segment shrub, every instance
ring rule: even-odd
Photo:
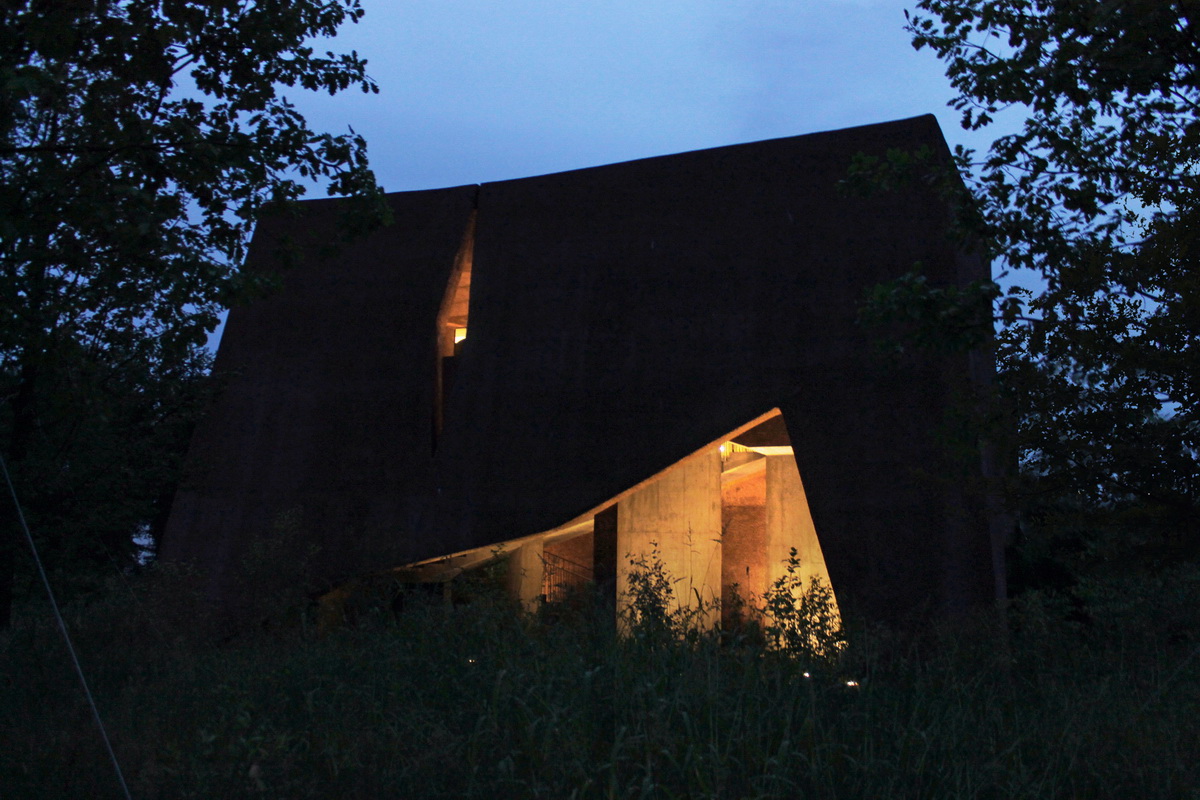
[[[815,575],[806,583],[799,571],[800,563],[796,548],[791,548],[785,574],[776,580],[763,596],[765,614],[768,620],[765,630],[768,640],[773,647],[790,656],[807,662],[827,664],[833,662],[844,649],[847,643],[836,601],[831,587]]]

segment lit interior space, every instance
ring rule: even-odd
[[[627,601],[631,557],[648,556],[654,548],[674,580],[674,599],[683,606],[706,609],[701,625],[737,625],[736,613],[755,614],[764,593],[786,573],[790,551],[796,549],[803,587],[814,577],[832,587],[782,414],[777,408],[560,527],[504,543],[502,551],[509,560],[508,591],[530,609],[540,602],[557,603],[583,592],[597,591],[610,597],[620,611]],[[410,581],[448,581],[465,570],[496,560],[499,548],[488,547],[414,564],[399,571]]]
[[[474,242],[475,218],[472,214],[461,242],[438,314],[438,330],[439,354],[444,357],[456,356],[457,348],[466,339],[469,308]]]

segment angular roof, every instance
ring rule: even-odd
[[[208,418],[198,429],[164,542],[164,556],[197,560],[221,575],[246,543],[296,508],[307,536],[322,544],[322,566],[330,580],[550,530],[588,511],[773,408],[782,408],[834,585],[850,587],[864,608],[960,605],[992,596],[992,548],[981,499],[941,478],[957,473],[935,435],[951,396],[991,370],[966,355],[910,355],[901,362],[883,358],[856,317],[867,289],[921,264],[931,281],[956,284],[988,276],[986,264],[958,249],[946,234],[950,211],[933,187],[915,185],[866,197],[840,190],[854,155],[929,147],[947,164],[950,156],[932,115],[889,123],[694,152],[505,182],[388,196],[396,223],[320,258],[319,246],[337,238],[346,201],[310,201],[296,217],[264,221],[254,240],[248,269],[274,270],[280,241],[287,239],[308,257],[284,273],[279,293],[231,312],[215,368],[228,383]],[[465,258],[470,262],[469,336],[460,349],[436,437],[437,316]]]

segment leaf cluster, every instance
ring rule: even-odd
[[[336,92],[351,86],[377,91],[358,55],[314,54],[310,39],[333,35],[340,24],[363,15],[356,0],[329,2],[139,0],[135,2],[30,2],[7,4],[0,20],[0,255],[5,319],[0,354],[14,360],[57,333],[99,349],[153,337],[162,347],[179,348],[200,344],[216,323],[221,304],[229,300],[255,219],[267,204],[298,198],[305,191],[298,179],[328,176],[335,195],[374,191],[361,136],[313,133],[279,88],[292,86]]]
[[[1200,275],[1197,271],[1200,173],[1200,6],[1183,0],[919,0],[907,26],[916,49],[929,48],[944,62],[964,128],[979,130],[1002,118],[1024,117],[1016,131],[998,137],[985,154],[959,147],[954,157],[968,188],[955,236],[976,242],[1009,279],[1009,288],[974,286],[962,291],[924,285],[918,272],[876,291],[871,305],[882,317],[903,318],[930,337],[976,345],[996,327],[1001,391],[1016,414],[1022,467],[1040,492],[1057,492],[1101,504],[1146,503],[1186,510],[1193,520],[1200,514]]]
[[[813,575],[805,582],[800,569],[801,565],[796,548],[790,548],[784,574],[775,580],[763,596],[763,609],[768,620],[765,630],[769,642],[783,653],[811,664],[833,665],[848,643],[832,588],[818,576]]]
[[[112,504],[83,502],[81,486],[106,484],[112,466],[134,451],[143,458],[128,486],[111,486],[113,499],[167,493],[187,433],[158,437],[154,421],[194,408],[208,360],[203,348],[224,307],[270,280],[240,270],[254,225],[263,212],[298,199],[310,184],[323,181],[330,193],[364,199],[356,213],[377,220],[382,207],[362,136],[314,132],[284,93],[289,89],[335,93],[350,88],[377,92],[358,53],[321,52],[313,45],[364,14],[358,0],[15,0],[0,8],[0,404],[0,446],[17,466],[24,492],[51,500],[46,487],[63,486],[46,515],[102,515]],[[62,536],[87,535],[68,525]]]

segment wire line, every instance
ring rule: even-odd
[[[70,656],[106,748],[126,800],[133,800],[93,696],[86,679],[55,597],[24,515],[16,490],[4,458],[0,454],[0,470],[2,470],[12,498],[19,523],[30,549]]]

